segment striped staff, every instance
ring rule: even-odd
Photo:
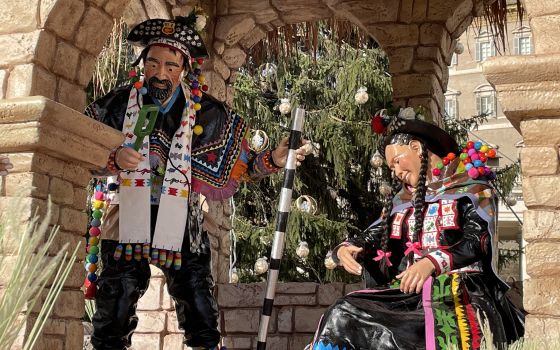
[[[293,113],[292,124],[289,142],[289,151],[285,169],[283,186],[281,190],[278,212],[276,220],[276,229],[271,252],[270,265],[268,275],[266,291],[259,327],[257,350],[262,350],[266,349],[266,340],[269,322],[272,312],[281,259],[283,252],[285,237],[285,231],[287,226],[288,218],[291,206],[292,190],[295,175],[297,159],[296,155],[296,151],[299,147],[301,138],[301,134],[304,121],[305,110],[297,107]]]

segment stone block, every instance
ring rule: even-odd
[[[412,21],[413,12],[414,0],[402,0],[400,8],[398,21],[402,23],[411,23]]]
[[[43,334],[48,335],[65,335],[66,331],[66,323],[64,319],[55,319],[49,318],[48,320],[47,318],[45,325],[43,329]]]
[[[66,43],[61,41],[58,44],[56,49],[55,60],[53,68],[53,72],[71,81],[75,78],[77,66],[78,66],[80,55],[80,51],[75,47]]]
[[[310,344],[313,339],[314,335],[313,333],[309,333],[307,334],[297,334],[293,335],[290,337],[289,346],[288,350],[299,350],[303,349],[308,345]]]
[[[106,12],[114,18],[117,19],[121,18],[126,8],[126,3],[124,3],[117,1],[107,1],[107,2],[104,7],[105,12]]]
[[[84,88],[88,85],[91,80],[93,75],[93,71],[96,63],[96,57],[88,54],[82,54],[80,59],[80,63],[78,67],[77,80],[78,84]]]
[[[54,204],[50,204],[45,200],[28,197],[21,198],[19,197],[2,197],[0,204],[0,219],[6,222],[8,218],[10,220],[5,225],[12,225],[9,230],[15,232],[20,232],[26,228],[25,224],[29,223],[37,214],[39,222],[48,218],[50,226],[57,223],[59,215],[59,207]]]
[[[412,21],[415,22],[426,22],[428,7],[428,0],[414,0],[413,4],[412,17]]]
[[[537,146],[541,145],[546,146],[553,146],[558,147],[560,144],[560,118],[551,118],[549,119],[538,119],[524,120],[520,122],[521,133],[523,136],[524,142],[526,146]]]
[[[246,54],[240,47],[236,46],[229,48],[225,49],[222,55],[223,60],[229,68],[234,69],[240,68],[245,62],[246,58]]]
[[[261,310],[257,308],[253,309],[238,309],[230,310],[226,309],[222,311],[222,320],[224,327],[224,331],[229,334],[232,333],[255,333],[258,331],[258,327],[260,318],[260,314]],[[272,316],[271,319],[272,322]]]
[[[148,2],[144,2],[144,6],[145,6],[148,18],[163,18],[167,19],[171,17],[167,9],[166,1],[164,0],[153,0]]]
[[[316,305],[317,299],[315,294],[309,295],[292,295],[280,294],[275,296],[274,305],[280,306],[291,305]]]
[[[212,71],[210,71],[205,73],[207,84],[209,88],[208,93],[209,94],[220,101],[225,101],[226,97],[226,91],[225,82],[221,75]]]
[[[181,6],[175,6],[171,9],[173,17],[180,16],[187,16],[192,12],[193,8],[193,6],[189,5],[185,5]]]
[[[367,27],[366,27],[379,44],[384,47],[413,46],[418,44],[419,36],[419,30],[417,25],[413,24],[397,24],[393,23],[391,24],[373,24]]]
[[[461,24],[464,20],[470,16],[473,10],[473,4],[472,0],[465,0],[460,3],[455,9],[450,17],[445,21],[445,26],[448,32],[453,33]]]
[[[364,289],[365,287],[363,283],[356,283],[352,284],[346,284],[344,288],[344,295],[346,295],[350,293],[355,291]]]
[[[135,332],[142,333],[159,333],[165,331],[166,319],[166,313],[159,311],[138,311],[137,314],[139,318],[138,326]]]
[[[225,45],[223,42],[216,40],[215,42],[214,40],[213,46],[214,50],[218,55],[222,55],[224,51],[225,47]]]
[[[558,309],[557,301],[560,300],[560,278],[533,277],[524,281],[523,290],[523,304],[525,311],[531,314],[536,314],[560,317],[560,309]]]
[[[173,310],[175,309],[175,305],[167,290],[167,287],[164,287],[162,293],[162,308],[165,310]]]
[[[224,62],[223,62],[218,56],[211,61],[212,67],[211,69],[220,74],[223,79],[226,80],[229,78],[230,74],[230,70]]]
[[[327,308],[311,308],[301,307],[295,309],[295,313],[294,317],[295,323],[295,327],[294,331],[297,333],[311,333],[316,331],[318,323],[326,309]]]
[[[472,23],[474,18],[472,15],[467,15],[469,16],[465,17],[463,21],[456,27],[454,31],[450,32],[451,33],[451,37],[452,39],[456,39],[460,37],[468,28]]]
[[[318,284],[313,282],[298,282],[284,283],[282,282],[277,284],[276,293],[281,294],[315,294],[317,290]]]
[[[430,0],[429,2],[427,19],[430,21],[444,21],[448,19],[452,15],[454,11],[457,6],[457,1],[439,0]]]
[[[261,27],[257,26],[258,27],[255,27],[241,39],[239,43],[243,48],[248,49],[252,48],[255,45],[266,37],[267,32]]]
[[[560,317],[555,317],[544,315],[527,315],[525,322],[525,337],[536,343],[534,349],[553,350],[558,349],[557,345],[560,340]]]
[[[235,15],[223,16],[218,18],[214,34],[215,38],[224,42],[226,45],[231,46],[235,45],[235,44],[255,27],[255,22],[252,16],[245,14]]]
[[[47,29],[52,31],[62,38],[69,40],[74,36],[79,22],[84,12],[85,6],[84,1],[80,0],[63,0],[59,1],[41,1],[40,16],[41,25]]]
[[[71,318],[79,320],[83,319],[84,313],[84,299],[83,292],[79,290],[63,290],[60,295],[55,304],[53,310],[53,315],[58,317],[65,318]]]
[[[113,28],[113,19],[106,13],[94,7],[88,7],[76,34],[75,43],[80,49],[84,50],[93,55],[97,56],[103,46],[106,39]]]
[[[85,254],[85,247],[84,240],[82,237],[81,245],[78,249],[78,259],[81,261],[74,263],[73,267],[65,284],[65,288],[70,288],[77,289],[82,287],[87,273],[84,268]],[[75,246],[73,245],[70,252],[72,252]],[[77,237],[75,234],[73,238]]]
[[[37,27],[37,13],[39,1],[37,0],[21,1],[11,0],[3,1],[3,7],[0,13],[0,34],[5,34],[23,32],[29,32],[35,30]]]
[[[389,59],[389,70],[391,74],[397,73],[408,72],[411,68],[414,56],[414,47],[407,47],[395,48],[387,47],[385,51]]]
[[[58,204],[63,204],[72,205],[74,201],[74,192],[73,185],[68,182],[55,177],[53,177],[50,182],[49,189],[49,193],[53,201]]]
[[[88,215],[84,212],[80,211],[66,207],[62,207],[60,210],[60,215],[59,224],[62,229],[67,231],[82,232],[86,232],[87,224],[89,220]]]
[[[83,233],[70,232],[61,230],[59,229],[49,249],[49,254],[53,255],[58,253],[64,246],[67,246],[67,252],[70,254],[75,250],[78,245],[80,245],[77,252],[77,259],[81,261],[85,260],[85,248],[86,242],[84,236],[86,230],[84,229]],[[85,273],[84,264],[78,263],[77,267],[79,267],[80,273],[82,277],[77,279],[82,281],[73,281],[71,287],[74,287],[78,288],[82,286],[84,281],[83,279]]]
[[[230,349],[248,350],[251,349],[251,337],[233,336],[226,336],[222,338],[223,342],[223,345]]]
[[[56,89],[56,76],[42,68],[34,64],[25,64],[16,66],[12,70],[8,78],[8,82],[6,92],[6,98],[14,98],[35,95],[41,95],[50,98],[54,98]]]
[[[84,327],[81,320],[76,321],[67,321],[66,326],[66,335],[64,339],[65,342],[64,347],[65,350],[74,350],[83,348],[84,338]]]
[[[25,197],[33,197],[43,199],[47,199],[49,192],[49,177],[38,173],[17,173],[15,174],[11,174],[3,178],[5,187],[5,195],[11,197],[16,197],[20,196]]]
[[[84,188],[78,187],[74,187],[73,190],[73,198],[72,207],[77,210],[81,211],[85,211],[87,207],[87,198],[88,194],[86,190]]]
[[[285,336],[281,336],[269,335],[267,338],[267,347],[270,349],[288,349],[288,345],[289,339],[291,337]]]
[[[548,34],[556,31],[560,24],[560,14],[556,14],[554,15],[548,15],[532,18],[531,23],[532,34],[536,40],[534,40],[534,50],[535,54],[551,54],[560,52],[560,42]]]
[[[278,332],[283,333],[292,333],[293,331],[293,308],[291,307],[283,307],[279,309],[278,314]]]
[[[240,283],[238,284],[219,284],[217,287],[217,299],[218,305],[223,308],[255,307],[261,307],[264,296],[264,283],[252,283],[248,284]]]
[[[521,156],[522,172],[523,176],[546,175],[555,175],[558,171],[558,165],[559,161],[558,156],[558,148],[548,147],[526,147],[521,150]]]
[[[35,50],[38,44],[41,31],[32,31],[34,32],[26,33],[6,34],[0,35],[0,47],[10,48],[10,55],[2,55],[0,58],[0,66],[14,65],[17,64],[30,63],[33,59],[35,55]]]
[[[161,334],[155,334],[151,333],[145,334],[135,333],[132,338],[132,346],[131,350],[152,350],[161,349],[160,345],[161,343]]]
[[[140,299],[138,303],[138,310],[159,310],[161,306],[162,288],[164,282],[162,278],[151,278],[150,281],[149,286],[146,292]]]
[[[413,64],[413,71],[417,73],[432,73],[441,78],[443,75],[442,68],[435,62],[431,60],[416,60]]]
[[[86,106],[86,94],[82,87],[64,79],[58,79],[58,96],[56,100],[61,103],[77,111],[83,111]]]
[[[181,350],[184,348],[183,341],[183,335],[181,334],[166,334],[164,338],[163,345],[163,349],[176,350]],[[160,349],[158,348],[153,348],[156,349]]]
[[[332,283],[324,284],[319,285],[318,293],[318,297],[317,295],[319,305],[332,305],[335,301],[343,296],[344,288],[344,283],[336,283]]]
[[[65,350],[64,346],[64,342],[62,338],[51,336],[42,336],[39,341],[37,341],[36,345],[33,350]]]
[[[556,1],[539,0],[535,1],[529,1],[523,4],[525,8],[527,14],[530,19],[551,14],[560,14],[560,9]]]
[[[126,7],[123,14],[123,18],[129,27],[130,29],[137,24],[144,21],[148,19],[148,16],[144,8],[143,1],[139,0],[132,0]]]
[[[546,277],[551,277],[555,276],[556,278],[560,277],[560,257],[557,252],[560,248],[560,242],[541,242],[538,241],[527,244],[526,249],[527,273],[531,278]]]
[[[416,97],[424,95],[433,96],[443,95],[440,84],[435,74],[426,74],[415,73],[411,74],[404,74],[393,76],[392,80],[393,82],[393,98],[408,97]]]
[[[55,48],[57,44],[57,40],[56,36],[51,33],[44,30],[40,30],[39,39],[36,46],[35,51],[35,61],[41,65],[45,68],[50,71],[55,59],[55,55],[53,55],[53,48]]]
[[[170,311],[172,312],[167,312],[167,320],[166,331],[169,333],[183,333],[183,331],[179,329],[179,323],[178,325],[177,315],[175,311]]]
[[[556,211],[536,210],[525,210],[523,217],[523,238],[529,242],[536,241],[534,240],[549,239],[560,240],[560,212]]]
[[[556,176],[538,176],[524,177],[522,181],[522,185],[525,204],[527,208],[537,207],[542,208],[543,207],[560,208],[560,175]]]

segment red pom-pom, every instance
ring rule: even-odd
[[[202,65],[204,61],[203,58],[199,58],[195,60],[197,61],[196,62],[200,65]]]
[[[209,91],[208,90],[208,85],[202,85],[201,89],[205,92]]]
[[[433,168],[435,169],[432,169],[432,172],[433,176],[439,176],[441,174],[441,170],[437,168]]]
[[[485,175],[485,171],[484,167],[478,167],[477,169],[480,175],[483,176]]]
[[[462,153],[468,153],[468,149],[467,148],[463,148],[462,151]]]
[[[448,165],[450,161],[449,160],[447,157],[443,158],[442,161],[443,165]]]
[[[489,158],[493,158],[496,157],[496,153],[495,149],[490,149],[489,151],[488,149],[487,155]]]
[[[95,299],[96,295],[97,287],[95,282],[90,282],[88,278],[86,276],[84,284],[85,287],[84,296],[85,299],[91,300]]]
[[[197,97],[199,93],[199,89],[195,88],[194,89],[193,88],[191,92],[193,95],[197,95]]]
[[[479,156],[479,160],[484,163],[487,161],[487,158],[484,154]]]
[[[450,160],[448,161],[453,161],[456,157],[456,155],[455,154],[450,152],[447,156],[447,158]]]
[[[471,161],[470,157],[468,157],[463,160],[463,164],[465,164],[465,165],[469,163],[471,163]]]
[[[136,70],[132,69],[134,70],[129,71],[128,77],[131,78],[136,77],[137,75],[137,74]]]
[[[386,131],[386,127],[384,126],[382,118],[379,116],[377,115],[373,117],[371,121],[371,128],[373,133],[380,134],[384,133]]]
[[[474,148],[474,142],[472,141],[468,141],[467,143],[467,147],[465,148],[470,149]]]

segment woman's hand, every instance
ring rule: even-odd
[[[118,149],[115,158],[115,162],[121,169],[126,170],[133,170],[137,169],[138,164],[143,158],[142,154],[133,149],[129,147],[123,147]]]
[[[356,275],[362,275],[362,266],[355,260],[358,254],[363,251],[363,248],[351,245],[342,246],[337,250],[336,254],[341,264],[347,272]]]
[[[420,293],[422,289],[423,285],[426,280],[435,270],[433,263],[427,258],[423,258],[414,264],[398,275],[397,274],[396,278],[401,279],[400,290],[405,293],[414,293],[412,292]]]
[[[288,156],[289,148],[289,137],[284,137],[280,142],[278,146],[272,151],[271,155],[275,164],[279,167],[283,168],[286,164]],[[304,139],[303,145],[296,150],[296,159],[297,157],[296,165],[300,166],[305,157],[308,153],[307,152],[308,147],[305,145],[310,142]]]

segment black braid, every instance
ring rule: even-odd
[[[391,191],[385,198],[384,206],[382,212],[382,220],[381,224],[382,228],[382,234],[381,238],[380,247],[382,251],[387,252],[390,233],[390,226],[388,222],[390,217],[393,206],[393,199],[396,194],[401,190],[402,184],[398,178],[395,176],[392,178]],[[380,259],[380,270],[387,278],[391,278],[390,277],[387,264],[385,259]]]
[[[425,203],[426,187],[427,176],[428,168],[428,149],[425,143],[423,141],[422,144],[421,165],[420,169],[418,183],[415,190],[413,200],[415,223],[413,233],[412,243],[418,242],[419,236],[421,231],[423,227]],[[411,263],[412,265],[414,257],[414,253],[410,252],[408,257],[410,265]]]

